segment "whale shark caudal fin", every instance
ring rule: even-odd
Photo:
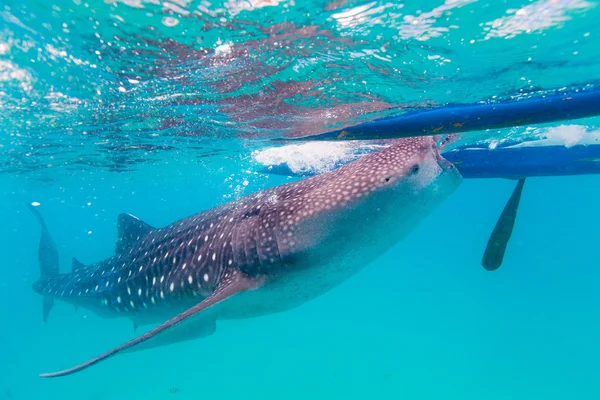
[[[49,378],[65,376],[78,372],[113,356],[121,352],[146,341],[189,318],[241,292],[257,289],[264,280],[250,277],[238,270],[232,270],[229,274],[228,278],[222,280],[213,294],[206,298],[201,302],[164,323],[142,335],[111,350],[72,368],[57,372],[41,374],[41,377]]]
[[[132,215],[125,213],[120,213],[117,219],[117,226],[118,234],[115,252],[117,255],[129,249],[131,245],[146,235],[155,228]]]
[[[29,205],[30,210],[40,223],[41,229],[41,237],[38,252],[38,256],[41,278],[51,277],[59,274],[59,258],[56,246],[47,228],[44,220],[37,208],[33,205]],[[46,323],[53,305],[54,301],[52,296],[44,296],[43,301],[43,319]]]
[[[522,193],[525,181],[525,178],[521,178],[518,182],[511,196],[505,206],[500,216],[490,237],[482,259],[482,265],[486,270],[491,271],[498,269],[502,264],[507,245],[511,237],[513,230]]]

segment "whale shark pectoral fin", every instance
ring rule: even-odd
[[[48,378],[59,377],[69,375],[78,372],[102,361],[114,355],[146,341],[158,335],[164,331],[201,312],[241,292],[252,290],[257,288],[262,284],[262,279],[252,278],[237,270],[233,270],[228,277],[222,280],[213,294],[208,297],[201,302],[157,327],[140,336],[109,351],[72,368],[57,372],[40,374],[40,376]]]
[[[128,249],[137,241],[146,235],[155,228],[145,222],[130,214],[120,213],[117,219],[117,228],[118,234],[115,252],[118,254]]]
[[[215,315],[208,310],[190,318],[178,325],[173,327],[160,335],[156,336],[149,340],[125,351],[127,353],[142,351],[164,346],[171,345],[207,337],[213,334],[216,330],[216,320]]]
[[[505,206],[500,216],[490,237],[482,259],[482,265],[486,270],[491,271],[498,269],[502,264],[507,245],[511,237],[516,219],[518,209],[525,181],[525,178],[521,178],[518,182],[511,196]]]

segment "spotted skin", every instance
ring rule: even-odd
[[[74,272],[41,279],[34,284],[34,290],[43,295],[54,296],[58,299],[86,306],[106,317],[128,316],[132,319],[150,317],[158,310],[182,303],[182,307],[196,303],[211,294],[230,268],[235,268],[240,260],[234,263],[233,244],[236,227],[234,222],[248,219],[243,210],[261,206],[255,201],[251,200],[232,208],[232,204],[189,217],[161,229],[153,229],[127,250],[97,264],[83,267]],[[256,246],[249,236],[238,236],[236,242],[241,249],[248,241],[247,254],[238,254],[242,262],[258,262]]]
[[[107,353],[106,358],[123,349],[128,349],[180,323],[198,311],[218,319],[246,318],[291,309],[335,287],[393,246],[414,228],[417,223],[454,191],[462,179],[455,168],[440,156],[433,138],[421,137],[397,140],[389,147],[330,172],[256,193],[225,205],[181,220],[161,229],[140,226],[133,217],[124,218],[119,230],[121,238],[116,255],[97,264],[77,269],[73,273],[39,279],[33,287],[38,293],[85,306],[104,316],[125,316],[142,323],[155,323],[170,319],[152,334],[128,343]],[[229,293],[216,305],[211,300],[217,293]],[[80,367],[49,376],[59,376],[85,368],[87,363]],[[244,284],[236,288],[228,287],[234,278]]]

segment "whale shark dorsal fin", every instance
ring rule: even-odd
[[[508,242],[511,238],[515,223],[522,193],[525,182],[525,178],[521,178],[516,185],[511,196],[505,206],[488,241],[482,260],[482,265],[486,270],[491,271],[498,269],[502,264]]]
[[[74,256],[72,259],[72,271],[73,273],[78,272],[86,268],[86,265],[77,260]]]
[[[250,277],[238,270],[232,270],[219,284],[216,290],[208,297],[196,305],[176,316],[159,326],[130,341],[123,344],[109,351],[72,368],[57,372],[41,374],[40,376],[48,378],[59,377],[69,375],[78,372],[102,361],[114,355],[146,341],[158,335],[164,331],[201,312],[241,292],[257,289],[265,281],[260,278]]]
[[[115,252],[119,254],[123,252],[134,243],[146,235],[155,228],[136,217],[130,214],[124,213],[120,213],[117,219],[117,226],[118,234]]]

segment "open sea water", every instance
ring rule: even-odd
[[[89,264],[113,255],[117,214],[128,211],[155,227],[295,178],[265,174],[253,154],[276,145],[268,139],[311,135],[420,108],[534,97],[566,90],[596,88],[600,81],[600,3],[581,0],[430,0],[414,2],[231,0],[96,0],[0,1],[0,399],[118,400],[125,399],[369,399],[600,399],[600,349],[600,264],[598,260],[600,181],[598,176],[531,178],[525,186],[516,226],[502,268],[490,274],[481,267],[481,258],[490,233],[515,184],[508,180],[468,180],[406,239],[341,286],[292,311],[253,319],[219,322],[217,332],[208,338],[119,356],[70,377],[44,381],[37,374],[72,366],[135,337],[128,319],[107,320],[59,301],[46,324],[42,322],[41,298],[30,287],[39,277],[37,254],[40,229],[26,205],[37,202],[59,249],[62,273],[70,270],[71,256]],[[461,143],[497,142],[545,136],[566,145],[597,140],[600,118],[468,133]]]

